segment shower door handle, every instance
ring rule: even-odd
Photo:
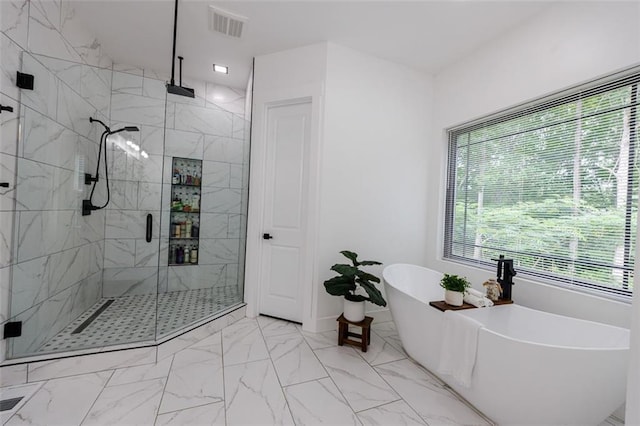
[[[153,219],[152,214],[147,214],[146,221],[146,242],[151,242],[152,238],[152,233]]]

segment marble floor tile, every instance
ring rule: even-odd
[[[160,378],[165,378],[168,376],[172,361],[172,358],[167,358],[156,363],[132,367],[117,369],[111,377],[107,385],[108,386],[113,386]]]
[[[82,425],[143,425],[152,424],[155,420],[165,384],[165,378],[151,380],[115,386],[106,387],[100,395],[82,423]]]
[[[210,426],[225,426],[225,413],[224,402],[219,402],[196,407],[158,415],[154,426],[180,426],[187,425]]]
[[[42,386],[45,382],[39,382],[35,383],[25,384],[8,387],[0,387],[0,400],[7,400],[17,398],[22,398],[13,408],[2,411],[0,411],[0,424],[4,425],[6,421],[10,418],[26,404],[29,400]]]
[[[286,398],[288,402],[294,420],[297,425],[313,425],[317,424],[338,425],[360,425],[360,422],[331,379],[326,378],[318,380],[290,386],[284,388]]]
[[[406,358],[405,353],[399,351],[392,345],[381,337],[374,333],[371,333],[371,341],[367,349],[367,352],[358,351],[358,354],[371,365],[376,365]]]
[[[290,426],[294,424],[282,389],[278,382],[275,371],[270,360],[264,360],[237,365],[224,367],[225,383],[225,401],[227,425],[267,424],[272,425],[286,424]]]
[[[423,419],[428,425],[443,424],[488,425],[486,421],[472,409],[439,383],[430,375],[411,361],[407,359],[381,365],[375,368],[385,381],[391,385],[400,395]]]
[[[64,378],[49,380],[35,393],[28,402],[10,418],[6,425],[78,425],[89,411],[111,375],[111,371],[100,372]]]
[[[401,399],[394,390],[390,388],[374,369],[361,358],[351,347],[333,347],[316,350],[315,353],[354,411],[360,411]]]
[[[318,333],[314,333],[302,331],[303,336],[309,345],[313,350],[326,348],[330,347],[334,347],[338,345],[338,334],[336,330],[332,331]]]
[[[257,319],[259,325],[265,338],[271,336],[275,336],[284,334],[288,334],[298,332],[298,324],[292,322],[270,317],[266,316],[258,316]]]
[[[195,345],[179,352],[174,355],[173,362],[166,387],[163,396],[159,412],[164,413],[222,401],[224,397],[222,362],[222,348],[220,342],[202,346]],[[219,342],[219,335],[217,332],[209,341]]]
[[[288,334],[268,337],[264,338],[279,379],[282,386],[285,386],[317,379],[327,377],[327,373],[300,333],[296,331],[292,334]]]
[[[426,426],[426,424],[418,414],[404,401],[397,401],[391,403],[360,412],[357,415],[363,425],[368,426],[381,425],[379,426],[394,425],[419,425]]]
[[[224,352],[224,365],[231,365],[266,359],[269,357],[265,343],[256,320],[247,318],[239,321],[223,330],[222,336]]]

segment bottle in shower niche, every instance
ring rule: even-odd
[[[184,256],[184,263],[190,263],[190,249],[189,247],[185,247]]]
[[[198,262],[198,249],[194,246],[191,250],[190,258],[190,262],[193,264],[197,264]]]
[[[176,250],[176,264],[183,264],[184,262],[184,249],[181,247],[183,246],[178,246],[178,248]]]

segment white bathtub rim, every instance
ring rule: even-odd
[[[599,347],[577,346],[571,346],[552,344],[532,341],[523,339],[515,338],[488,328],[484,325],[479,329],[508,340],[519,343],[549,348],[577,351],[628,351],[630,346],[628,342],[626,347]],[[405,292],[388,280],[385,272],[389,267],[394,269],[403,267],[418,268],[437,274],[442,274],[435,270],[418,265],[401,263],[392,264],[384,268],[383,273],[383,279],[386,284],[405,295],[413,299],[431,309],[435,309],[413,295]],[[513,304],[519,308],[539,312],[561,319],[567,319],[587,324],[592,324],[614,329],[630,334],[629,329],[624,328],[595,321],[582,319],[539,310],[514,303]],[[508,307],[513,305],[500,305],[488,308],[499,309],[503,307]],[[465,315],[460,310],[454,313]],[[445,313],[440,312],[441,316]],[[477,308],[480,309],[488,309],[486,308]],[[392,316],[393,311],[390,309]]]

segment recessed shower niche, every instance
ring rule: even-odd
[[[196,159],[178,158],[174,157],[172,161],[170,223],[168,261],[168,266],[198,265],[199,241],[201,188],[202,182],[202,161]]]

